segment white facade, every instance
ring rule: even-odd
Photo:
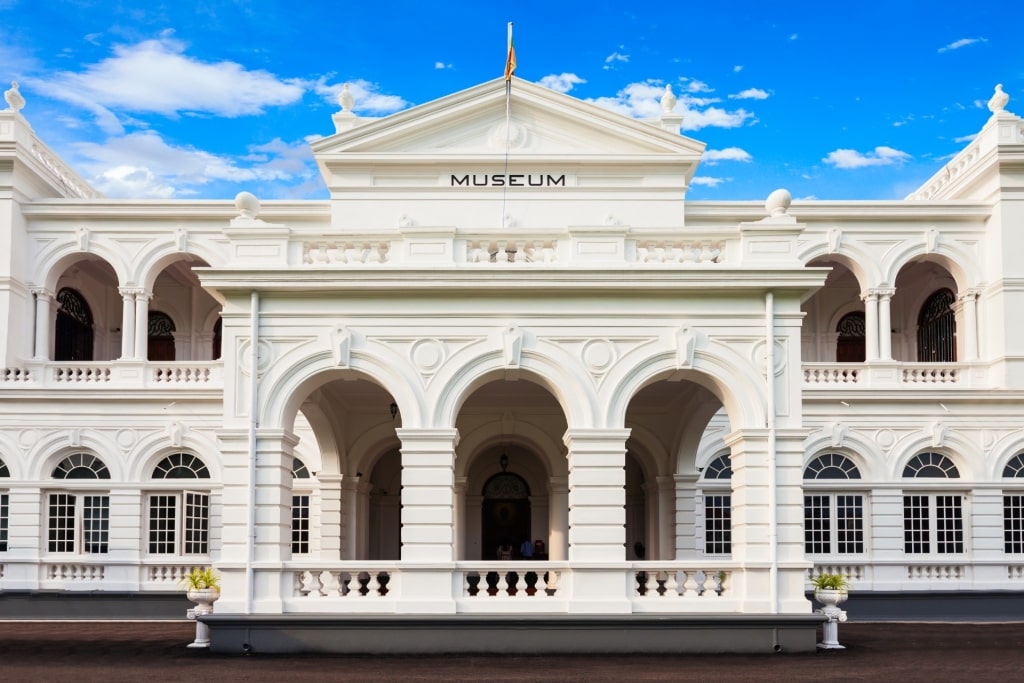
[[[685,201],[704,146],[679,134],[679,116],[641,123],[515,79],[507,122],[505,82],[499,79],[380,120],[361,120],[345,109],[334,116],[337,133],[312,145],[332,198],[327,201],[133,201],[100,198],[47,148],[16,109],[0,112],[0,404],[0,591],[169,591],[191,566],[213,564],[224,577],[219,613],[808,613],[807,573],[828,570],[849,574],[857,591],[977,591],[1024,587],[1024,318],[1024,122],[997,103],[976,139],[907,201],[791,202],[781,190],[765,203]],[[522,541],[538,541],[532,560],[519,555]]]

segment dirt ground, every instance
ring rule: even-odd
[[[1024,679],[1024,623],[845,623],[840,626],[839,639],[847,648],[813,654],[737,655],[477,656],[448,656],[220,655],[185,648],[195,634],[193,622],[0,622],[0,679],[7,683],[34,681],[105,682],[134,681],[283,681],[542,681],[639,683],[649,681],[852,681],[1007,681]]]

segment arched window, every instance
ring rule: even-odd
[[[47,550],[53,553],[70,553],[103,554],[108,553],[110,512],[108,492],[83,491],[77,485],[70,490],[49,493],[47,514],[48,524]],[[51,475],[53,479],[67,481],[80,480],[110,480],[110,474],[105,464],[96,456],[85,453],[76,453],[65,458],[56,466]]]
[[[148,319],[148,334],[147,357],[149,361],[176,361],[175,340],[175,326],[172,319],[165,313],[158,311],[150,311]]]
[[[156,555],[204,555],[208,553],[210,495],[208,490],[167,490],[149,494],[148,553]],[[190,453],[174,453],[163,458],[154,468],[151,476],[153,480],[192,481],[196,483],[210,478],[209,470],[200,458]]]
[[[1003,490],[1004,544],[1004,552],[1011,554],[1024,554],[1024,490]],[[1002,477],[1009,479],[1021,480],[1019,486],[1024,487],[1024,453],[1018,453],[1009,459],[1003,470]]]
[[[955,325],[955,314],[953,310],[955,299],[954,293],[948,289],[942,289],[931,295],[921,309],[918,320],[918,362],[939,363],[956,361]]]
[[[704,549],[706,555],[726,555],[731,553],[731,488],[726,488],[732,478],[731,457],[728,453],[714,459],[704,468],[703,479],[710,483],[704,487]]]
[[[947,456],[937,453],[926,452],[914,456],[907,463],[902,474],[903,478],[959,478],[959,473],[954,463]]]
[[[65,458],[56,466],[52,473],[52,478],[57,479],[110,479],[109,471],[103,462],[95,456],[87,453],[76,453]]]
[[[807,486],[808,482],[827,482],[833,486],[842,481],[858,480],[862,477],[855,463],[844,455],[836,453],[826,453],[812,460],[805,469],[804,522],[805,552],[809,554],[858,554],[864,552],[864,497],[861,493],[845,491],[818,491],[816,486]]]
[[[292,507],[292,554],[304,555],[310,553],[310,492],[302,489],[309,485],[311,474],[306,465],[299,458],[293,458],[292,471],[293,484]]]
[[[9,502],[9,495],[5,490],[0,493],[0,552],[6,552],[8,548]],[[10,476],[8,468],[2,459],[0,459],[0,478],[7,478]]]
[[[963,496],[957,493],[912,493],[905,491],[903,497],[904,513],[904,540],[905,552],[909,554],[952,554],[963,553],[964,547]],[[903,472],[904,479],[959,479],[959,472],[955,465],[946,455],[927,452],[913,456],[907,463]]]
[[[70,288],[62,288],[56,296],[58,307],[55,330],[55,361],[92,361],[94,337],[92,312],[80,293]]]
[[[837,336],[836,359],[837,363],[847,363],[864,362],[866,357],[865,345],[866,331],[865,313],[858,311],[849,313],[842,318],[837,325]]]

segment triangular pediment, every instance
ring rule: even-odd
[[[352,128],[312,143],[314,154],[321,163],[338,156],[353,157],[367,155],[437,156],[441,158],[503,156],[507,148],[510,155],[537,157],[577,158],[595,160],[601,157],[639,157],[675,157],[677,162],[695,164],[703,152],[704,144],[650,124],[635,120],[529,82],[513,79],[510,99],[507,103],[505,80],[497,79],[385,118],[359,123]]]

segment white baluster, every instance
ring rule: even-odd
[[[668,598],[679,597],[678,588],[677,574],[676,570],[668,570],[664,588],[664,597]]]
[[[687,570],[685,573],[684,590],[683,597],[698,597],[698,592],[697,590],[699,585],[696,579],[697,571]]]

